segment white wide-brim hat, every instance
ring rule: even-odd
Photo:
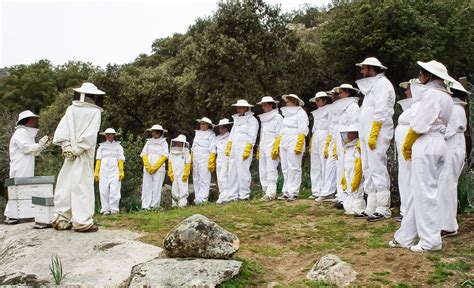
[[[444,64],[435,60],[432,60],[428,62],[417,61],[417,64],[425,70],[434,75],[444,80],[446,80],[450,82],[455,82],[456,80],[449,75],[447,69]]]
[[[298,100],[299,106],[304,106],[304,101],[301,99],[295,94],[286,94],[288,95],[283,95],[282,98],[285,102],[287,98],[293,98]]]
[[[358,123],[353,123],[353,124],[345,126],[340,126],[342,127],[338,130],[341,132],[359,132],[359,127]]]
[[[360,90],[354,87],[350,84],[343,84],[338,87],[336,87],[334,88],[335,92],[340,93],[341,89],[349,89],[355,91],[356,93],[360,93]]]
[[[336,93],[335,89],[336,87],[335,87],[330,90],[325,92],[330,96],[332,96],[333,93]]]
[[[450,89],[452,89],[460,91],[467,94],[471,94],[471,92],[467,91],[464,87],[460,82],[455,80],[456,81],[452,82]],[[448,85],[450,84],[448,83],[444,83]],[[445,82],[447,82],[446,80]]]
[[[26,111],[21,112],[19,115],[18,119],[16,123],[18,125],[19,122],[27,118],[33,118],[31,117],[39,118],[39,116],[35,114],[31,111],[30,110],[26,110]]]
[[[332,97],[326,93],[328,92],[321,91],[319,92],[317,92],[314,97],[309,99],[309,102],[316,102],[316,99],[319,98],[328,97]]]
[[[120,133],[118,133],[114,130],[116,129],[111,128],[107,128],[106,130],[98,134],[105,136],[103,135],[109,134],[120,135]]]
[[[275,100],[270,96],[264,96],[261,100],[261,101],[256,104],[259,104],[260,105],[264,103],[279,103],[279,101]]]
[[[155,124],[157,125],[154,125],[150,128],[146,130],[148,131],[152,131],[154,130],[159,131],[168,132],[168,130],[164,129],[163,128],[161,125]]]
[[[233,123],[234,122],[229,122],[229,119],[228,118],[224,118],[218,121],[220,122],[216,125],[215,126],[215,127],[229,125]]]
[[[250,104],[246,101],[248,100],[240,99],[234,104],[232,104],[232,106],[237,107],[252,107],[254,106]]]
[[[212,126],[214,125],[210,119],[206,117],[204,117],[200,119],[196,119],[196,121],[200,123],[203,122],[211,125]]]
[[[175,138],[171,140],[175,142],[180,142],[187,143],[187,140],[185,135],[179,134],[181,135],[179,135]]]
[[[362,62],[361,63],[357,63],[356,66],[361,67],[364,65],[370,66],[374,66],[379,67],[383,69],[387,69],[387,67],[383,65],[382,64],[377,58],[373,57],[368,57]]]
[[[79,93],[89,94],[98,95],[104,95],[105,93],[105,92],[98,89],[94,84],[87,82],[83,83],[80,88],[73,88],[73,90]]]
[[[419,84],[420,82],[418,78],[413,78],[408,81],[400,83],[399,86],[400,87],[404,89],[406,89],[410,86],[409,85],[414,84],[416,84],[414,83]]]

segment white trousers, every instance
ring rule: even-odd
[[[400,197],[400,215],[404,216],[406,212],[407,199],[409,192],[411,165],[411,161],[406,161],[404,158],[401,150],[407,133],[409,129],[409,125],[398,125],[395,131],[395,142],[397,151],[398,167],[398,185]]]
[[[446,162],[442,169],[439,184],[439,194],[440,198],[439,207],[441,230],[452,232],[457,231],[459,227],[456,219],[457,213],[457,192],[458,180],[461,174],[464,165],[465,155],[465,145],[453,146],[449,140],[447,141],[446,158]],[[461,132],[462,141],[464,142],[464,136]]]
[[[99,186],[101,206],[101,213],[106,212],[119,212],[119,204],[121,197],[121,182],[118,178],[118,173],[104,173],[103,174],[101,170],[99,181]]]
[[[266,196],[273,198],[277,197],[276,196],[278,172],[278,168],[279,160],[272,160],[270,153],[263,153],[260,150],[259,167],[259,176],[262,189]]]
[[[339,202],[344,202],[345,198],[347,197],[347,193],[345,193],[340,182],[343,177],[344,165],[344,149],[342,145],[342,142],[341,137],[336,137],[337,152],[337,156],[338,158],[336,161],[336,191],[337,189],[336,198]]]
[[[188,181],[182,181],[182,176],[183,172],[178,175],[174,174],[174,180],[172,184],[172,205],[173,207],[180,206],[178,207],[183,207],[187,206],[187,199],[189,195],[188,186]]]
[[[327,136],[328,132],[327,130],[317,130],[312,138],[310,159],[311,163],[310,178],[311,176],[311,187],[313,197],[320,197],[323,187],[326,165],[326,160],[324,157],[325,140]]]
[[[302,159],[304,151],[301,154],[297,155],[294,151],[297,140],[297,135],[284,135],[281,140],[280,147],[280,158],[282,170],[284,181],[283,188],[283,192],[284,196],[291,197],[299,196],[301,182],[302,176]]]
[[[388,218],[391,216],[390,205],[390,176],[387,169],[387,153],[393,133],[393,126],[387,127],[382,126],[376,144],[376,149],[372,150],[369,148],[367,142],[361,136],[361,156],[364,179],[364,192],[368,195],[365,213],[370,216],[376,212]]]
[[[325,168],[323,185],[321,193],[320,197],[321,196],[327,196],[336,192],[336,186],[340,184],[336,184],[337,180],[336,179],[336,160],[332,157],[333,151],[333,142],[331,141],[328,151],[328,158],[324,160],[326,160]]]
[[[445,160],[446,148],[445,141],[442,135],[422,135],[415,142],[412,149],[412,176],[410,182],[410,191],[413,191],[408,198],[406,214],[403,218],[401,226],[395,233],[395,240],[405,247],[409,247],[415,244],[415,240],[419,238],[418,245],[427,250],[439,249],[442,244],[440,232],[439,212],[439,180]]]
[[[365,210],[366,206],[363,193],[349,193],[346,197],[343,203],[345,214],[349,215],[360,214]]]
[[[195,201],[194,199],[195,204],[199,204],[208,200],[211,180],[211,174],[208,168],[208,163],[209,153],[204,153],[200,152],[204,149],[199,149],[197,152],[193,153],[193,184],[195,196]]]
[[[86,157],[87,152],[72,160],[65,160],[57,179],[54,198],[55,213],[53,223],[53,225],[59,229],[65,229],[71,221],[75,230],[86,230],[93,225],[93,218],[95,207],[94,182],[94,170],[93,168],[94,162],[93,158]]]
[[[219,157],[218,155],[216,162],[216,173],[217,181],[219,192],[219,200],[223,201],[224,199],[225,201],[226,190],[229,172],[229,158],[225,157]]]
[[[166,173],[166,171],[160,169],[154,174],[150,174],[144,170],[143,178],[142,193],[142,208],[144,209],[155,208],[159,208],[160,206],[162,188]]]
[[[244,147],[236,147],[232,148],[231,155],[229,162],[229,177],[227,183],[227,190],[226,201],[231,201],[239,199],[245,200],[250,198],[250,190],[251,178],[250,167],[253,156],[253,152],[251,152],[249,157],[245,160],[243,160],[243,155]]]

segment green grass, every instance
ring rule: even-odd
[[[219,287],[231,288],[236,287],[245,287],[254,286],[260,284],[260,282],[256,280],[256,276],[262,273],[262,266],[259,262],[236,257],[235,260],[242,261],[242,268],[240,274],[236,277],[227,281],[222,283]]]
[[[471,265],[462,260],[459,260],[451,263],[439,262],[435,263],[435,270],[425,283],[432,285],[444,283],[449,277],[454,276],[456,272],[464,273],[470,271]]]

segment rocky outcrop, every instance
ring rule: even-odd
[[[332,254],[328,254],[320,258],[319,260],[307,274],[307,279],[312,280],[317,280],[322,281],[339,286],[344,286],[349,284],[356,279],[357,274],[354,270],[351,265],[343,261],[337,256]]]

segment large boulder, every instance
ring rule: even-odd
[[[356,279],[357,274],[354,270],[351,265],[343,261],[337,256],[332,254],[328,254],[320,258],[319,260],[307,274],[307,279],[312,280],[317,280],[322,281],[339,286],[344,286],[349,284]]]
[[[204,259],[177,259],[170,258],[166,259],[156,259],[133,267],[129,281],[129,287],[215,287],[221,283],[237,275],[241,269],[242,263],[238,261],[232,260]]]
[[[168,233],[164,240],[164,248],[168,257],[177,258],[185,258],[189,257],[194,258],[228,259],[239,250],[240,242],[237,236],[227,231],[201,214],[195,214],[181,222]]]
[[[5,225],[0,225],[0,286],[5,285],[52,286],[54,282],[49,268],[52,254],[56,254],[61,261],[65,276],[62,285],[78,285],[82,287],[116,287],[122,285],[128,281],[132,267],[140,263],[146,262],[162,255],[162,249],[158,247],[134,240],[142,235],[130,231],[101,229],[96,233],[79,233],[71,231],[56,231],[52,229],[37,230],[32,228],[32,223],[26,223],[11,226]]]

